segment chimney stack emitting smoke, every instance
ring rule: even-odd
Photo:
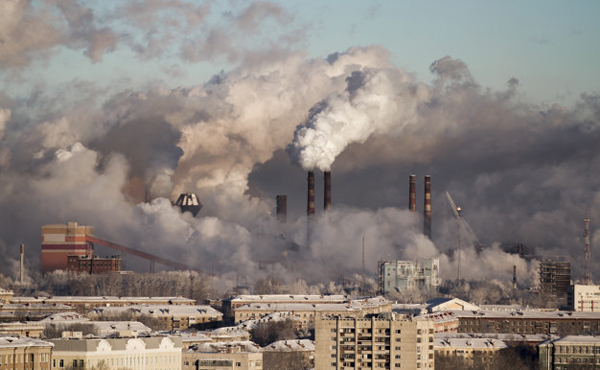
[[[431,228],[431,175],[426,175],[424,179],[424,233],[430,240],[432,235]]]
[[[287,196],[285,195],[277,195],[276,198],[276,210],[277,220],[280,222],[285,223],[287,218]]]
[[[416,212],[416,175],[410,175],[409,178],[409,208],[410,212]]]
[[[22,285],[23,284],[24,278],[24,245],[22,242],[20,245],[20,262],[19,277],[19,281]]]
[[[324,171],[324,210],[326,211],[330,210],[331,206],[331,172],[329,171]]]
[[[314,172],[315,171],[309,171],[308,174],[308,184],[307,205],[307,216],[309,217],[313,217],[315,213],[315,201],[314,199],[315,193]]]

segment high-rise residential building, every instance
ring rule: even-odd
[[[439,258],[424,258],[422,265],[412,261],[380,261],[378,270],[380,290],[384,293],[396,290],[401,292],[414,289],[421,290],[432,290],[437,291],[440,284]]]
[[[434,369],[434,323],[431,319],[398,317],[390,312],[366,318],[326,317],[318,316],[315,325],[315,369],[325,370],[342,369]]]

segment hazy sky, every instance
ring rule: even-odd
[[[572,104],[582,92],[598,91],[600,50],[598,45],[600,4],[594,0],[573,2],[555,1],[422,1],[275,1],[270,3],[280,7],[270,19],[255,19],[262,24],[246,24],[248,33],[223,32],[235,16],[246,6],[252,3],[247,1],[101,1],[77,1],[94,13],[95,28],[110,27],[119,37],[113,48],[103,51],[102,60],[91,60],[84,55],[85,47],[82,42],[47,43],[43,49],[44,58],[34,50],[28,53],[31,62],[16,80],[4,80],[5,92],[27,96],[32,85],[48,82],[50,89],[58,82],[68,82],[74,79],[109,85],[141,86],[157,78],[170,87],[200,83],[221,70],[232,68],[244,57],[244,50],[260,49],[271,43],[293,50],[306,51],[311,57],[322,57],[355,46],[381,45],[390,51],[394,64],[416,74],[421,81],[431,81],[432,76],[428,69],[432,62],[447,55],[467,63],[474,77],[484,86],[501,90],[512,77],[521,82],[520,90],[530,102],[548,104]],[[33,8],[40,11],[54,3],[68,4],[74,1],[31,1]],[[186,47],[196,44],[199,55],[182,57],[182,45]],[[183,8],[183,4],[202,6],[197,19],[186,19],[193,8]],[[210,42],[221,45],[208,47],[209,51],[202,51],[205,36],[214,37]],[[2,7],[16,3],[25,4],[29,2],[9,0]],[[66,20],[56,17],[54,24],[59,25]],[[229,52],[228,47],[236,48],[238,52]],[[241,37],[234,41],[229,37]]]
[[[0,4],[0,252],[14,260],[20,241],[29,245],[28,267],[38,267],[41,225],[74,221],[94,226],[101,237],[164,256],[176,256],[200,267],[225,274],[225,286],[241,275],[254,279],[269,275],[325,282],[361,268],[357,251],[364,235],[369,249],[367,265],[372,274],[378,259],[441,256],[442,277],[454,277],[457,230],[444,199],[448,189],[481,241],[489,247],[483,254],[464,252],[464,277],[510,279],[513,265],[518,265],[521,284],[530,284],[536,267],[498,251],[501,243],[524,243],[543,255],[569,255],[576,277],[581,276],[583,217],[589,215],[592,245],[600,245],[594,222],[600,222],[600,151],[596,148],[600,138],[599,3],[595,1],[500,1],[384,1],[234,1],[136,0],[123,1],[4,0]],[[321,170],[333,170],[333,211],[327,215],[318,210],[314,229],[307,233],[305,217],[306,169],[317,168],[317,203],[322,202]],[[433,207],[433,242],[422,236],[422,178],[432,175]],[[205,207],[196,219],[175,212],[168,201],[187,191],[198,193]],[[288,224],[279,226],[273,218],[275,195],[288,194]],[[418,177],[418,214],[407,213],[408,176],[413,172]],[[13,275],[15,263],[0,266],[0,273]],[[592,249],[592,267],[597,267],[600,253]],[[155,200],[142,203],[146,193]]]

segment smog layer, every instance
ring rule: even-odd
[[[15,276],[20,242],[26,244],[28,270],[38,270],[41,226],[72,221],[93,226],[98,237],[214,272],[224,289],[230,289],[240,277],[251,281],[271,275],[288,283],[300,279],[314,284],[361,271],[364,236],[366,271],[373,276],[379,259],[414,259],[440,255],[442,278],[456,276],[457,226],[444,198],[449,191],[485,248],[479,255],[472,247],[463,249],[463,278],[511,280],[513,264],[518,267],[520,283],[531,283],[536,272],[526,261],[501,251],[501,243],[523,243],[542,255],[570,255],[576,278],[583,260],[583,218],[591,218],[592,272],[598,265],[594,245],[600,245],[600,235],[594,231],[600,200],[600,95],[596,92],[583,93],[573,106],[528,104],[522,97],[519,80],[511,77],[501,91],[481,86],[460,56],[441,55],[429,65],[431,76],[420,77],[394,64],[387,50],[379,46],[360,46],[312,58],[302,51],[302,26],[269,39],[268,27],[286,24],[293,16],[275,3],[258,2],[245,5],[226,15],[227,26],[209,23],[212,2],[199,6],[180,1],[131,2],[100,17],[77,1],[59,0],[35,4],[25,1],[2,1],[0,11],[9,22],[0,23],[0,65],[3,82],[13,87],[24,81],[32,87],[25,93],[0,93],[0,254],[11,262],[0,264],[0,274]],[[51,61],[61,50],[99,64],[118,52],[134,53],[141,63],[151,63],[169,53],[177,54],[182,63],[222,62],[230,67],[208,79],[173,88],[152,78],[143,86],[129,86],[126,78],[118,79],[109,87],[89,81],[85,76],[52,86],[32,83],[31,68]],[[433,240],[423,236],[423,175],[432,177]],[[204,206],[198,216],[182,214],[170,204],[182,192],[196,192]],[[306,216],[306,170],[316,170],[316,216],[308,231]],[[332,171],[332,210],[322,210],[322,171]],[[417,174],[417,213],[408,212],[408,175]],[[275,216],[275,196],[288,195],[287,223],[278,223]],[[124,29],[114,25],[118,16],[132,19]],[[143,270],[147,265],[132,261],[126,268]],[[175,75],[181,72],[177,65],[163,67]],[[202,31],[204,38],[181,37]]]

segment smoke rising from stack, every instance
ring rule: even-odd
[[[431,225],[432,221],[431,208],[431,178],[428,174],[424,178],[424,227],[423,231],[424,235],[431,239],[432,235]]]
[[[444,57],[431,68],[437,80],[431,85],[418,82],[413,75],[390,64],[386,51],[378,47],[354,48],[327,59],[307,59],[301,54],[281,54],[251,59],[201,85],[169,89],[159,85],[137,91],[107,91],[71,84],[64,87],[77,93],[70,97],[44,90],[36,91],[36,104],[0,99],[0,190],[0,252],[12,262],[0,267],[2,274],[16,276],[18,258],[15,246],[23,239],[27,245],[39,245],[40,225],[74,221],[94,226],[98,236],[159,255],[166,250],[204,269],[218,273],[223,287],[236,280],[231,271],[256,279],[271,274],[283,280],[301,278],[322,283],[332,279],[331,274],[361,270],[361,261],[348,249],[367,234],[374,258],[388,255],[409,259],[417,255],[434,255],[451,250],[451,246],[433,243],[403,204],[393,204],[389,199],[400,199],[398,167],[435,174],[436,187],[448,189],[469,214],[470,225],[488,245],[511,238],[537,247],[541,252],[559,254],[572,245],[573,236],[580,235],[580,205],[592,199],[590,218],[598,218],[600,179],[588,174],[600,161],[596,146],[600,138],[600,96],[584,95],[577,106],[569,109],[557,105],[541,108],[522,103],[514,83],[504,92],[479,87],[462,61]],[[300,270],[276,262],[266,270],[259,269],[260,260],[273,260],[283,248],[275,242],[265,242],[264,234],[277,236],[282,228],[272,216],[274,183],[290,189],[286,242],[302,245],[305,237],[304,178],[308,169],[328,170],[336,160],[336,207],[315,222],[310,245],[292,258],[308,268]],[[510,281],[510,266],[518,265],[520,281],[527,281],[531,265],[492,246],[480,254],[463,249],[464,279],[489,277]],[[184,192],[195,192],[205,205],[197,219],[174,210],[169,199]],[[440,260],[442,278],[452,275],[452,260],[442,253]],[[436,218],[436,234],[441,240],[452,233],[446,222]],[[145,189],[157,189],[153,201],[140,204]],[[304,170],[289,165],[285,150]],[[366,260],[367,270],[373,273],[375,262]],[[600,236],[589,230],[595,244]],[[140,146],[129,145],[141,138]]]
[[[315,176],[314,171],[308,171],[307,184],[307,216],[309,217],[313,217],[315,213]]]
[[[324,210],[327,211],[331,209],[331,172],[329,171],[325,171],[324,174]]]

